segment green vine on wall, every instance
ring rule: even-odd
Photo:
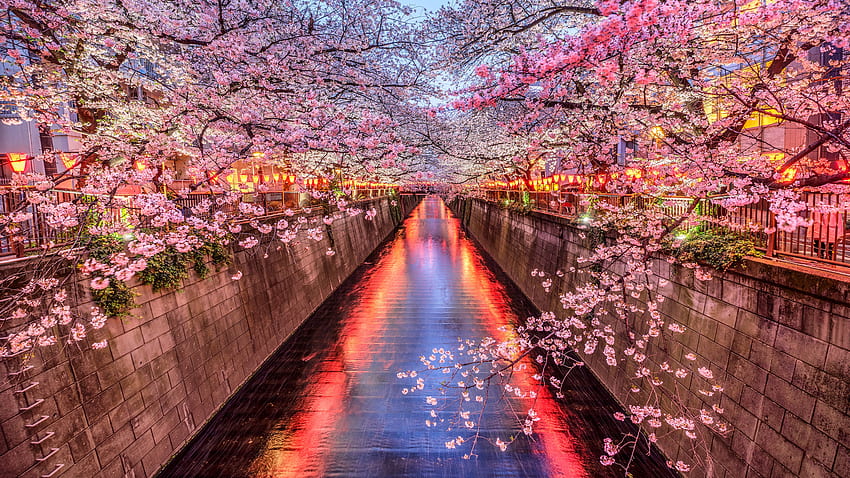
[[[136,305],[134,300],[136,295],[125,283],[113,279],[108,287],[101,289],[91,289],[92,298],[97,306],[108,316],[114,316],[118,317],[126,315]],[[89,256],[102,262],[108,262],[111,256],[124,251],[124,245],[117,235],[107,235],[103,236],[91,236],[87,247]]]
[[[108,316],[120,317],[128,314],[129,310],[135,307],[135,296],[138,295],[131,290],[125,283],[117,281],[112,281],[108,287],[99,290],[95,289],[91,289],[92,297],[94,301],[104,314]]]
[[[187,268],[190,262],[190,253],[183,253],[179,252],[170,245],[167,249],[147,259],[147,268],[136,275],[142,283],[151,285],[154,292],[163,290],[176,288],[184,278],[188,277],[188,272]]]
[[[173,246],[147,259],[147,267],[136,274],[141,283],[151,285],[155,292],[177,288],[183,279],[189,276],[189,266],[202,280],[208,276],[210,269],[207,259],[218,270],[232,262],[232,255],[229,249],[220,243],[208,241],[201,246],[188,252],[179,252]],[[91,289],[92,298],[97,306],[108,316],[125,316],[135,305],[135,293],[123,282],[113,277],[108,286],[102,289]],[[117,235],[109,236],[92,236],[87,247],[89,257],[108,263],[113,255],[126,251],[126,245]]]
[[[743,263],[744,258],[748,256],[760,257],[764,254],[757,249],[758,244],[753,238],[737,233],[724,231],[696,229],[686,234],[680,234],[678,238],[669,240],[665,243],[665,247],[682,262],[701,262],[723,271]]]
[[[208,255],[216,268],[230,263],[231,259],[229,251],[223,246],[217,243],[207,242],[199,248],[185,253],[178,251],[172,246],[148,259],[146,269],[138,273],[139,280],[145,284],[151,285],[154,292],[178,288],[183,279],[187,278],[190,264],[201,279],[206,278],[210,270],[205,260]]]

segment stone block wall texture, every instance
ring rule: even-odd
[[[753,477],[850,477],[850,285],[849,278],[759,259],[748,260],[743,268],[718,274],[708,282],[695,280],[691,270],[658,260],[653,262],[654,273],[670,282],[658,290],[666,297],[661,310],[667,322],[673,320],[689,328],[679,341],[649,351],[657,363],[666,360],[675,368],[689,352],[697,355],[699,363],[708,363],[725,389],[721,401],[725,417],[735,428],[725,437],[708,434],[709,460],[687,475],[722,478]],[[589,243],[568,219],[534,212],[525,214],[504,210],[499,205],[475,199],[455,200],[451,205],[470,233],[535,304],[541,311],[563,312],[557,291],[569,290],[583,279],[572,273],[559,278],[554,274],[558,269],[566,271],[589,252]],[[623,404],[639,404],[644,395],[628,393],[633,367],[608,367],[599,353],[581,358]],[[670,459],[692,462],[692,442],[678,438],[660,440],[661,448]],[[691,376],[680,396],[691,408],[702,408],[703,397],[696,391],[706,386],[699,377]],[[539,277],[531,277],[532,269],[541,269],[553,280],[552,293],[545,293]]]
[[[373,252],[422,198],[402,194],[399,208],[391,208],[388,198],[374,199],[359,205],[365,208],[376,207],[378,215],[370,222],[361,215],[335,221],[331,227],[336,255],[329,256],[325,253],[330,244],[327,233],[322,241],[302,241],[298,245],[264,244],[236,253],[233,265],[202,280],[192,275],[179,290],[153,293],[149,286],[135,286],[137,308],[128,319],[109,318],[100,338],[109,338],[109,347],[99,350],[55,346],[41,349],[30,357],[0,360],[0,394],[0,477],[148,477],[154,475],[318,306]],[[76,292],[81,309],[88,309],[86,288],[79,282]],[[245,273],[240,281],[230,279],[236,269]]]

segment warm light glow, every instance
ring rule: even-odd
[[[655,126],[649,129],[649,136],[656,140],[660,140],[664,138],[666,136],[663,129],[659,126]]]
[[[797,173],[797,168],[791,167],[782,172],[781,173],[780,177],[778,182],[783,183],[788,183],[793,182],[795,178]]]
[[[64,152],[60,152],[59,155],[60,159],[67,170],[70,170],[77,166],[78,162],[78,157],[76,154]]]
[[[630,178],[636,179],[640,179],[642,177],[642,173],[640,169],[634,168],[626,168],[625,171],[626,176]]]
[[[8,153],[8,157],[12,170],[16,173],[21,173],[25,171],[27,166],[27,162],[30,157],[25,153]]]
[[[767,159],[771,163],[784,163],[785,157],[786,156],[784,152],[765,152],[760,154]]]

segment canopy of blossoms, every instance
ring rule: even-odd
[[[584,264],[587,281],[576,290],[558,291],[565,309],[530,320],[514,339],[462,344],[475,358],[457,366],[495,371],[458,386],[465,393],[495,379],[530,351],[570,368],[570,349],[604,353],[613,366],[628,360],[638,368],[636,388],[650,389],[661,374],[679,380],[695,373],[705,379],[707,398],[723,390],[711,371],[695,360],[681,367],[645,362],[648,345],[684,332],[683,327],[660,316],[651,261],[705,200],[731,209],[767,200],[776,219],[775,229],[792,230],[811,221],[804,215],[803,190],[847,192],[850,121],[846,82],[850,27],[848,4],[841,0],[602,0],[464,0],[440,10],[421,23],[410,20],[410,9],[392,0],[317,1],[75,0],[2,0],[0,101],[19,116],[4,122],[35,121],[80,142],[73,155],[50,151],[34,159],[65,166],[49,176],[22,169],[7,188],[24,199],[0,215],[0,238],[23,247],[35,241],[35,205],[55,240],[40,243],[30,268],[0,279],[0,315],[18,325],[0,346],[6,356],[57,343],[80,342],[122,308],[74,312],[66,291],[69,265],[88,277],[94,297],[127,297],[127,282],[166,257],[220,256],[225,245],[251,249],[265,240],[291,242],[299,232],[320,240],[325,226],[345,214],[359,214],[357,188],[421,181],[458,185],[455,192],[477,193],[465,186],[519,180],[524,190],[541,170],[611,178],[592,192],[689,197],[690,206],[675,214],[599,204],[584,226],[616,231],[616,239],[602,242]],[[654,400],[631,412],[631,421],[694,439],[701,433],[725,432],[718,407],[664,409]],[[285,206],[272,221],[261,202],[243,201],[247,182],[258,195],[281,183],[327,208],[323,223],[307,223]],[[612,322],[632,323],[635,316],[650,317],[628,344],[617,343]],[[426,370],[457,356],[445,351],[424,359]],[[602,462],[612,462],[621,446],[609,442]],[[536,419],[531,410],[521,426],[530,433]],[[655,431],[626,442],[655,441]],[[551,271],[535,271],[544,287]],[[689,262],[705,280],[710,273]],[[543,382],[562,379],[540,375]]]

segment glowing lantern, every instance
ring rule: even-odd
[[[789,183],[794,180],[797,173],[797,168],[791,167],[782,172],[779,179],[778,183]]]
[[[294,175],[290,175],[289,174],[288,179],[290,183],[294,183],[296,181],[296,177]]]
[[[135,167],[138,171],[142,171],[146,169],[147,166],[142,162],[137,160],[134,165]]]
[[[274,172],[272,174],[273,179],[274,177],[274,182],[277,183],[280,179],[280,173]]]
[[[78,163],[76,155],[69,153],[64,152],[60,152],[59,155],[62,162],[66,169],[70,170],[77,166]]]
[[[9,162],[11,167],[13,171],[17,173],[21,173],[25,171],[27,165],[28,155],[25,153],[8,153]]]
[[[629,177],[635,179],[640,179],[642,175],[641,170],[636,168],[628,168],[626,169],[625,170],[625,174]]]
[[[239,174],[240,181],[244,183],[248,181],[249,176],[246,171]]]

